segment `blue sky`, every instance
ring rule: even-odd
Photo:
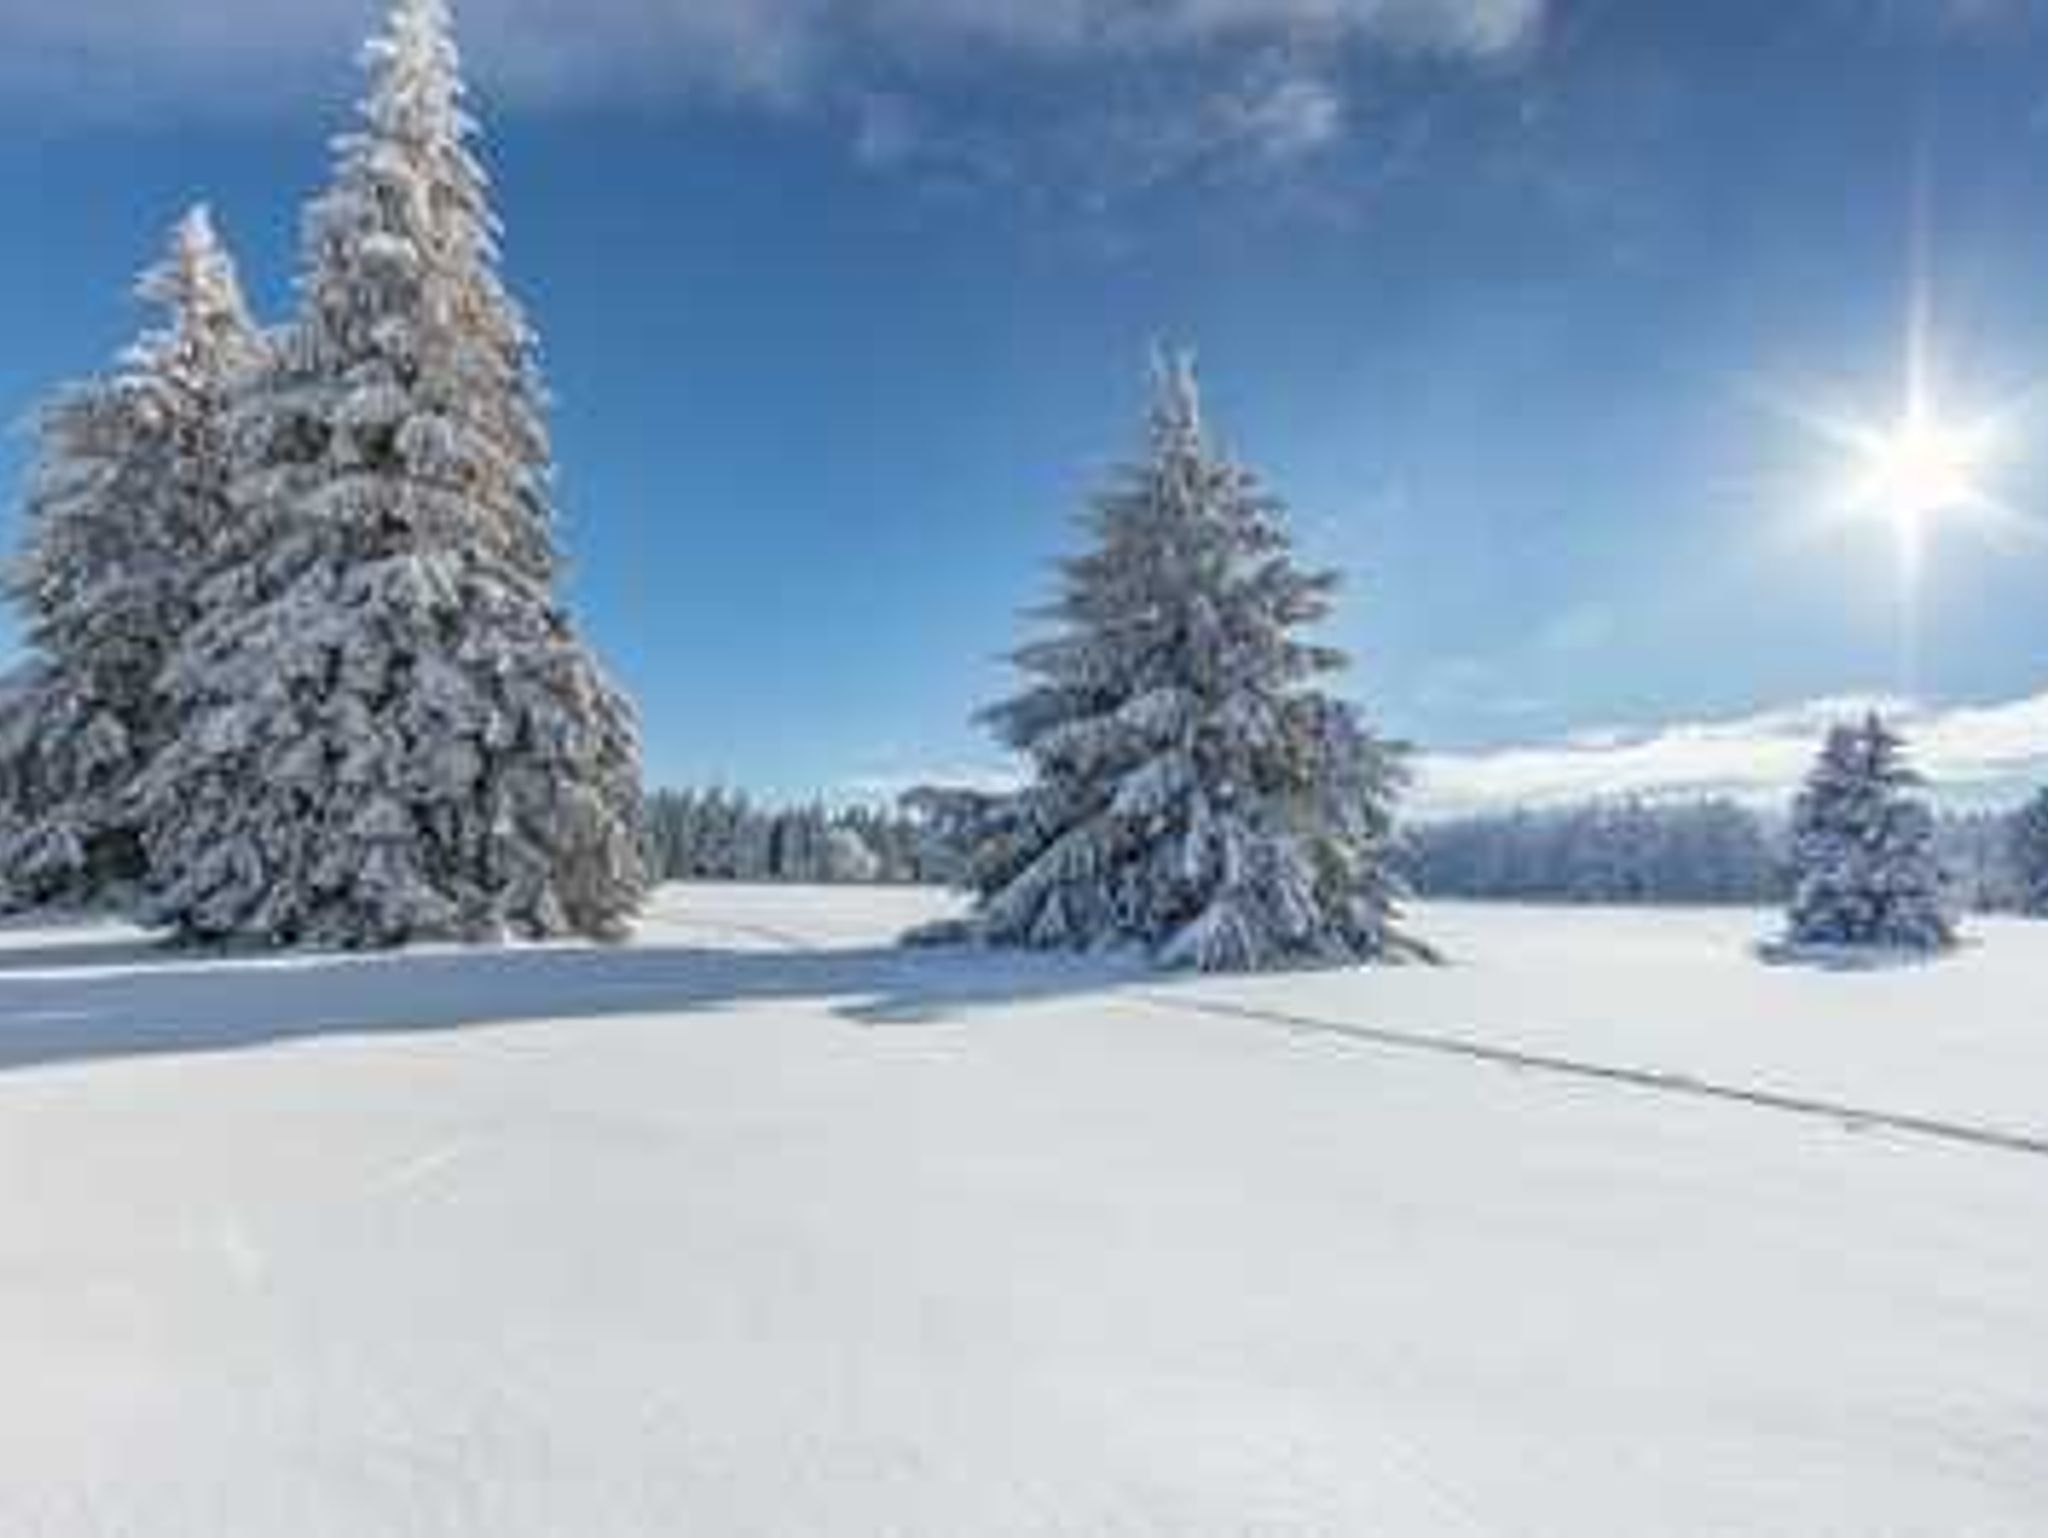
[[[1147,344],[1164,335],[1198,347],[1218,427],[1292,502],[1305,552],[1353,577],[1335,636],[1360,659],[1352,687],[1384,724],[1461,769],[1511,774],[1529,745],[1582,756],[1755,718],[1775,733],[1800,702],[1858,693],[1919,694],[1939,739],[1955,706],[2004,708],[2003,766],[2048,755],[2025,703],[2048,689],[2048,543],[2023,527],[1937,529],[1909,665],[1890,533],[1874,523],[1802,531],[1854,468],[1798,412],[1888,418],[1898,407],[1909,296],[1922,278],[1942,397],[1955,412],[2021,405],[2048,372],[2048,14],[2030,0],[1170,0],[694,0],[471,0],[462,12],[509,234],[509,270],[546,337],[577,601],[588,630],[643,703],[652,777],[831,793],[998,764],[968,716],[1007,682],[999,660],[1102,469],[1133,446]],[[320,181],[357,86],[349,55],[374,3],[0,0],[1,412],[18,419],[51,382],[101,366],[139,321],[124,292],[186,201],[210,199],[268,316],[288,309],[298,204]],[[2048,513],[2029,439],[2048,417],[2014,407],[1992,489],[2021,514]]]

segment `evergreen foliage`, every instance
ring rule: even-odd
[[[140,280],[137,294],[164,314],[164,323],[129,349],[112,375],[61,391],[36,420],[37,454],[27,493],[25,545],[7,573],[6,592],[21,615],[33,657],[0,702],[0,901],[17,905],[90,905],[115,901],[142,879],[146,864],[133,801],[138,775],[174,733],[175,717],[162,689],[166,652],[197,618],[194,589],[225,540],[230,519],[227,417],[231,397],[262,357],[263,343],[246,309],[231,259],[202,207],[189,213],[175,231],[167,257]]]
[[[1014,656],[1030,686],[984,715],[1000,739],[1030,764],[1030,784],[987,810],[969,876],[979,898],[973,930],[988,942],[1047,948],[1141,947],[1164,964],[1220,971],[1380,959],[1405,949],[1393,926],[1395,886],[1388,857],[1400,757],[1361,726],[1351,709],[1312,686],[1344,665],[1341,655],[1297,636],[1328,614],[1336,578],[1299,569],[1291,557],[1280,506],[1250,473],[1217,452],[1202,419],[1194,370],[1185,358],[1157,365],[1148,457],[1099,498],[1087,523],[1092,547],[1065,563],[1062,591],[1044,615],[1056,628]]]
[[[1906,762],[1903,739],[1874,712],[1859,723],[1838,725],[1830,734],[1795,808],[1790,841],[1790,862],[1794,885],[1789,917],[1790,940],[1796,945],[1878,947],[1909,950],[1938,950],[1955,943],[1937,844],[1936,820],[1919,793],[1923,782]]]
[[[1732,801],[1713,799],[1695,802],[1661,803],[1633,800],[1465,817],[1411,828],[1403,841],[1406,860],[1416,890],[1424,896],[1578,903],[1759,904],[1784,900],[1782,860],[1778,842],[1759,817]]]
[[[552,530],[550,458],[534,339],[498,276],[498,233],[479,166],[445,0],[395,0],[387,31],[366,50],[371,81],[359,131],[340,140],[335,181],[308,213],[301,316],[235,412],[234,538],[200,590],[202,612],[167,669],[166,690],[184,726],[143,785],[153,919],[188,937],[378,946],[427,937],[619,935],[641,898],[637,732],[631,710],[584,651],[553,591],[560,563]]]
[[[715,789],[709,792],[659,791],[649,797],[646,822],[646,864],[657,880],[668,881],[792,882],[813,884],[870,883],[943,883],[949,874],[946,855],[923,818],[907,813],[898,816],[864,806],[831,811],[821,804],[780,808],[755,802],[744,794]]]
[[[2017,904],[2021,911],[2031,916],[2048,918],[2048,790],[2042,790],[2014,817],[2010,831],[2010,858],[2015,878]]]

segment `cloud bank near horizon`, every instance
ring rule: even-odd
[[[1876,709],[1906,733],[1910,758],[1939,802],[1958,809],[2010,807],[2048,786],[2048,689],[2037,694],[1989,705],[1933,706],[1873,695],[1834,696],[1717,720],[1577,733],[1562,741],[1469,752],[1420,752],[1402,814],[1411,821],[1430,822],[1469,816],[1576,806],[1607,799],[1686,800],[1725,797],[1766,812],[1784,810],[1806,775],[1830,726]],[[942,771],[870,774],[841,783],[840,796],[862,802],[890,801],[922,785],[936,785],[1002,794],[1019,786],[1022,776],[1016,767],[991,763]]]
[[[1764,809],[1781,808],[1800,784],[1829,725],[1872,708],[1881,709],[1906,732],[1912,760],[1942,802],[1960,807],[2010,804],[2048,783],[2048,691],[1991,705],[1933,707],[1871,697],[1838,697],[1723,720],[1672,724],[1661,728],[1584,734],[1560,743],[1469,753],[1422,754],[1408,814],[1424,821],[1524,808],[1556,807],[1606,798],[1694,799],[1721,795]]]

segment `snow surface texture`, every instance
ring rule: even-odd
[[[1987,920],[1954,956],[1883,974],[1763,968],[1748,953],[1775,916],[1421,907],[1414,927],[1453,955],[1452,967],[1166,981],[1072,957],[894,950],[887,939],[945,904],[923,892],[676,887],[660,894],[636,946],[213,961],[152,951],[119,927],[0,928],[0,1532],[56,1538],[114,1535],[932,1535],[2039,1535],[2048,1499],[2048,1160],[2011,1147],[1919,1135],[1870,1121],[1702,1097],[1689,1078],[2018,1134],[2048,1134],[2048,928]],[[1468,1048],[1675,1074],[1663,1084],[1488,1062]],[[1463,1048],[1390,1045],[1375,1030]]]

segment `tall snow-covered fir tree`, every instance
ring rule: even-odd
[[[2022,911],[2032,916],[2048,918],[2048,789],[2044,789],[2014,815],[2010,835],[2010,862],[2018,889],[2018,899]]]
[[[228,529],[230,465],[227,422],[231,398],[260,360],[263,344],[244,303],[231,259],[201,207],[177,226],[167,257],[142,277],[137,294],[164,313],[164,323],[128,350],[110,376],[62,391],[37,419],[37,456],[26,499],[26,545],[8,571],[7,590],[22,616],[34,659],[18,674],[0,714],[0,899],[15,904],[92,904],[132,889],[145,872],[132,794],[139,774],[172,733],[161,678],[170,646],[198,617],[193,592]]]
[[[1923,782],[1906,761],[1904,739],[1874,712],[1860,721],[1833,728],[1794,808],[1789,860],[1794,884],[1788,931],[1794,944],[1924,950],[1946,949],[1956,941],[1938,852],[1936,821],[1920,793]]]
[[[1004,743],[1029,761],[1030,783],[985,811],[968,878],[980,897],[970,929],[988,942],[1044,948],[1142,947],[1164,965],[1227,971],[1383,959],[1414,949],[1395,929],[1396,882],[1389,861],[1394,803],[1403,776],[1400,754],[1368,731],[1350,707],[1313,687],[1346,659],[1296,634],[1327,616],[1338,579],[1301,570],[1292,559],[1281,504],[1215,447],[1203,421],[1194,369],[1185,357],[1157,362],[1148,454],[1096,501],[1087,524],[1093,547],[1064,563],[1061,594],[1042,614],[1055,628],[1014,655],[1030,686],[983,716]]]
[[[585,651],[555,593],[559,563],[551,510],[551,459],[534,338],[498,275],[498,230],[480,169],[446,0],[395,0],[386,30],[365,52],[371,81],[359,130],[339,141],[335,181],[308,212],[301,314],[234,418],[242,465],[235,487],[238,543],[202,590],[203,612],[166,675],[185,729],[147,775],[146,828],[153,883],[148,916],[188,937],[378,946],[422,938],[620,934],[642,898],[637,729],[632,710]]]

